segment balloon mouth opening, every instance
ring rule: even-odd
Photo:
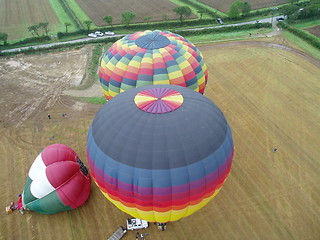
[[[77,164],[78,163],[80,167],[80,171],[85,175],[88,175],[88,169],[87,168],[82,161],[78,158],[77,160]]]
[[[147,49],[157,49],[165,47],[170,44],[170,41],[166,36],[162,35],[157,32],[153,32],[153,33],[141,36],[135,40],[136,45],[142,48]]]
[[[134,101],[136,105],[139,109],[148,113],[159,114],[167,113],[170,112],[174,111],[180,107],[183,103],[183,97],[178,91],[170,89],[171,88],[154,88],[150,89],[144,90],[136,94]]]

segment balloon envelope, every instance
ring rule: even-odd
[[[75,152],[68,146],[61,144],[54,144],[46,147],[38,156],[33,163],[29,171],[28,176],[22,196],[23,208],[45,214],[50,214],[57,213],[62,211],[74,209],[82,205],[88,198],[90,194],[91,177],[88,173],[88,171]]]
[[[128,89],[146,85],[169,84],[187,87],[203,94],[208,77],[207,67],[199,50],[190,42],[179,35],[166,31],[158,31],[150,31],[138,32],[128,35],[114,43],[104,55],[101,61],[99,73],[101,86],[105,96],[108,100],[120,93]]]
[[[105,197],[123,211],[135,217],[152,222],[163,222],[174,221],[191,214],[206,205],[220,190],[230,170],[233,156],[233,142],[230,128],[223,114],[212,101],[200,94],[187,88],[171,85],[152,85],[128,90],[107,102],[96,115],[92,123],[88,134],[87,153],[91,174]]]

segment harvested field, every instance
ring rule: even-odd
[[[32,37],[31,33],[26,29],[30,26],[38,24],[41,22],[49,22],[49,28],[54,25],[60,23],[50,5],[50,1],[46,0],[8,0],[3,0],[0,4],[0,26],[1,32],[6,32],[9,36],[8,40],[28,37]],[[43,31],[39,29],[39,34],[42,35]]]
[[[249,2],[251,4],[252,10],[253,10],[270,7],[288,3],[288,1],[286,0],[248,0],[245,2]],[[226,0],[222,1],[218,0],[200,0],[200,2],[205,3],[205,4],[214,8],[222,12],[226,13],[228,12],[231,5],[234,1],[235,0]]]
[[[132,12],[136,14],[136,19],[132,22],[144,22],[143,17],[151,17],[150,21],[163,21],[163,15],[167,15],[168,20],[179,19],[177,15],[171,10],[178,6],[167,0],[111,0],[107,1],[101,0],[76,0],[81,7],[93,21],[98,26],[106,25],[108,24],[102,20],[106,16],[113,16],[113,24],[121,24],[122,19],[121,14],[124,12]],[[196,17],[195,15],[191,15],[190,18]]]
[[[165,239],[220,239],[265,239],[280,240],[293,239],[302,240],[307,239],[316,240],[320,238],[320,199],[319,190],[320,175],[319,149],[320,121],[320,90],[319,86],[320,62],[301,52],[281,43],[283,39],[276,37],[273,42],[255,41],[231,42],[197,46],[203,54],[209,69],[209,80],[205,95],[216,103],[225,114],[232,128],[235,147],[235,156],[230,175],[220,193],[205,207],[191,216],[174,223],[169,223],[166,231],[160,233],[152,223],[148,229],[138,232],[150,234],[146,239],[160,240]],[[1,81],[0,96],[1,105],[0,112],[0,162],[2,166],[0,173],[2,185],[0,196],[2,210],[0,226],[0,240],[15,239],[107,239],[120,225],[124,225],[127,216],[106,200],[93,183],[89,201],[78,209],[49,216],[27,211],[23,216],[17,211],[8,216],[4,211],[5,205],[17,199],[17,195],[22,191],[30,165],[41,150],[46,146],[53,143],[63,143],[73,148],[87,166],[85,149],[87,133],[90,124],[95,114],[101,106],[85,103],[69,96],[64,96],[64,91],[76,84],[82,79],[90,48],[84,48],[79,51],[74,51],[32,56],[18,56],[7,59],[0,59],[0,75],[6,77]],[[123,239],[134,239],[136,231],[127,233]],[[69,118],[62,118],[61,113],[67,113]],[[51,120],[47,119],[48,112],[53,116]],[[85,97],[91,91],[82,91]],[[101,97],[103,92],[95,92]],[[279,151],[273,152],[275,146]]]
[[[320,38],[320,25],[317,26],[315,26],[310,28],[304,29],[306,30],[317,37]]]

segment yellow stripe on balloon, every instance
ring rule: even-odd
[[[215,191],[214,194],[209,197],[204,199],[199,203],[195,205],[191,205],[184,209],[180,210],[172,210],[165,212],[147,211],[143,211],[137,208],[133,208],[125,206],[125,205],[120,202],[113,199],[106,193],[102,191],[101,191],[106,198],[122,211],[123,211],[136,218],[144,219],[145,220],[149,222],[163,222],[176,221],[182,218],[190,215],[204,207],[208,202],[216,196],[221,189],[223,187],[221,187]]]
[[[180,94],[165,96],[161,98],[162,100],[171,102],[175,104],[181,105],[183,102],[183,98],[181,94],[179,93]]]

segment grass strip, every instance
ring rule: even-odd
[[[320,25],[320,20],[312,20],[314,21],[309,21],[301,23],[290,25],[297,28],[302,29],[308,28]]]
[[[283,31],[282,34],[291,42],[312,56],[320,60],[320,50],[312,46],[308,43],[302,39],[291,33],[287,31]]]
[[[232,41],[245,38],[248,39],[255,38],[259,33],[259,37],[261,37],[261,34],[266,34],[271,32],[273,30],[269,29],[248,29],[244,30],[232,32],[221,33],[205,34],[193,36],[187,36],[186,38],[190,41],[195,44],[206,43],[212,42],[220,40],[232,40]],[[250,36],[249,38],[250,34],[251,32],[251,38]]]
[[[75,0],[65,0],[65,1],[69,6],[79,20],[83,23],[85,21],[92,21],[91,28],[97,28],[97,27],[91,19],[82,9]]]
[[[81,97],[79,98],[86,102],[94,104],[100,104],[102,105],[106,103],[107,101],[105,97]]]
[[[57,30],[53,32],[63,32],[65,31],[65,27],[64,23],[73,23],[73,21],[64,10],[59,2],[54,0],[49,0],[50,2],[50,4],[58,19],[61,24],[62,25],[54,26],[54,29],[58,29]],[[78,30],[77,29],[75,25],[72,25],[68,27],[68,29],[70,32]]]

